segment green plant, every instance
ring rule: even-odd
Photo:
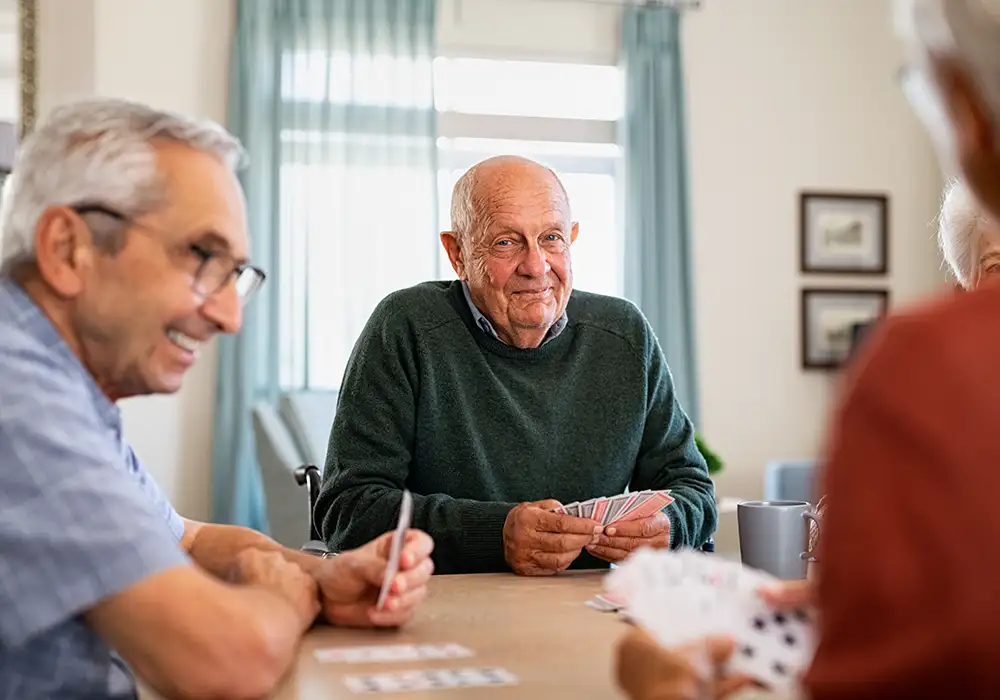
[[[721,471],[724,467],[724,463],[719,455],[709,448],[699,433],[695,432],[695,439],[698,450],[706,461],[708,466],[708,470],[710,474],[715,474]]]

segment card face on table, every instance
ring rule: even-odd
[[[603,525],[640,519],[648,517],[663,509],[674,500],[668,489],[659,491],[644,491],[618,495],[611,497],[599,497],[582,502],[575,502],[556,508],[554,512],[591,519]]]
[[[384,693],[439,689],[512,685],[519,682],[518,678],[506,669],[494,667],[469,667],[458,668],[415,670],[367,675],[355,675],[344,677],[344,683],[348,689],[356,693]]]
[[[348,647],[338,647],[318,649],[313,653],[319,662],[356,664],[361,663],[391,662],[464,658],[473,657],[473,652],[467,648],[454,643],[436,645],[428,644],[415,645],[411,644],[374,645]]]

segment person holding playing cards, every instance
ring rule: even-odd
[[[639,310],[628,301],[573,289],[571,250],[581,228],[572,218],[568,196],[555,172],[524,158],[502,155],[474,165],[454,186],[451,230],[440,235],[458,280],[417,285],[391,294],[378,305],[357,342],[342,383],[316,515],[330,548],[352,547],[393,527],[404,488],[413,493],[413,523],[433,536],[438,573],[509,571],[530,575],[554,574],[570,567],[606,567],[642,547],[701,547],[715,531],[717,515],[713,484],[695,440],[694,428],[681,405],[657,338]]]
[[[811,700],[853,700],[942,698],[989,699],[1000,697],[1000,668],[996,656],[1000,602],[989,583],[1000,570],[1000,527],[995,500],[1000,484],[1000,444],[995,437],[1000,420],[1000,281],[985,279],[967,294],[953,294],[884,321],[849,370],[830,436],[822,482],[827,501],[819,547],[821,563],[815,592],[802,582],[784,595],[813,596],[819,617],[817,650],[801,680],[801,692]],[[904,89],[933,139],[947,176],[961,176],[988,220],[1000,221],[1000,4],[995,0],[896,0],[895,7],[912,64],[902,73]],[[726,676],[737,647],[720,626],[721,638],[693,640],[690,645],[665,650],[636,628],[625,635],[615,651],[619,683],[633,700],[681,700],[731,695],[749,679]]]
[[[130,396],[176,392],[205,341],[241,329],[243,306],[264,280],[264,273],[249,263],[244,197],[234,170],[243,152],[239,143],[219,126],[122,100],[100,99],[59,107],[23,142],[0,207],[0,550],[0,698],[135,698],[137,675],[162,696],[174,698],[255,698],[268,696],[293,662],[302,634],[319,620],[346,626],[395,627],[410,621],[433,571],[431,538],[416,530],[384,535],[331,559],[286,549],[254,530],[185,520],[171,506],[125,440],[117,401]]]

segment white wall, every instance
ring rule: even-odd
[[[893,79],[903,57],[892,35],[888,3],[883,0],[825,0],[803,3],[797,0],[710,0],[688,18],[684,34],[688,103],[697,326],[703,432],[730,464],[717,481],[721,495],[759,498],[763,465],[769,459],[815,456],[820,446],[837,383],[832,375],[800,370],[799,295],[803,285],[889,286],[893,304],[909,302],[936,289],[944,280],[929,224],[934,217],[942,180],[930,145]],[[798,274],[798,192],[803,189],[885,192],[890,198],[890,272],[886,278],[869,280]],[[725,522],[719,536],[730,543],[736,528]]]
[[[805,187],[885,191],[891,196],[890,286],[895,301],[910,300],[932,290],[942,279],[928,224],[934,214],[940,182],[932,151],[892,80],[902,58],[890,32],[888,0],[709,0],[686,18],[685,35],[698,333],[703,431],[730,465],[718,481],[722,496],[758,496],[763,465],[770,458],[814,456],[825,423],[833,379],[799,370],[798,291],[805,284],[853,284],[853,280],[800,276],[797,259],[797,192]],[[40,0],[41,108],[80,94],[122,95],[224,120],[227,65],[233,13],[231,0]],[[512,54],[614,63],[619,32],[613,7],[567,0],[442,0],[439,42],[443,53],[504,56]],[[211,412],[215,377],[214,347],[202,358],[177,397],[132,400],[124,405],[128,433],[156,477],[184,514],[204,518],[208,513]]]
[[[229,52],[234,20],[234,4],[229,0],[39,0],[39,104],[41,114],[60,102],[90,95],[125,97],[225,122]],[[212,412],[215,392],[216,350],[214,343],[205,348],[177,396],[130,399],[122,404],[126,433],[154,477],[184,516],[203,519],[209,515]]]

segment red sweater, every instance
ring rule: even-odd
[[[851,369],[826,453],[823,489],[827,496],[820,552],[821,566],[819,603],[822,614],[820,644],[805,683],[812,700],[1000,699],[1000,398],[1000,286],[992,284],[975,292],[951,295],[921,309],[892,318],[870,337],[865,350]]]

